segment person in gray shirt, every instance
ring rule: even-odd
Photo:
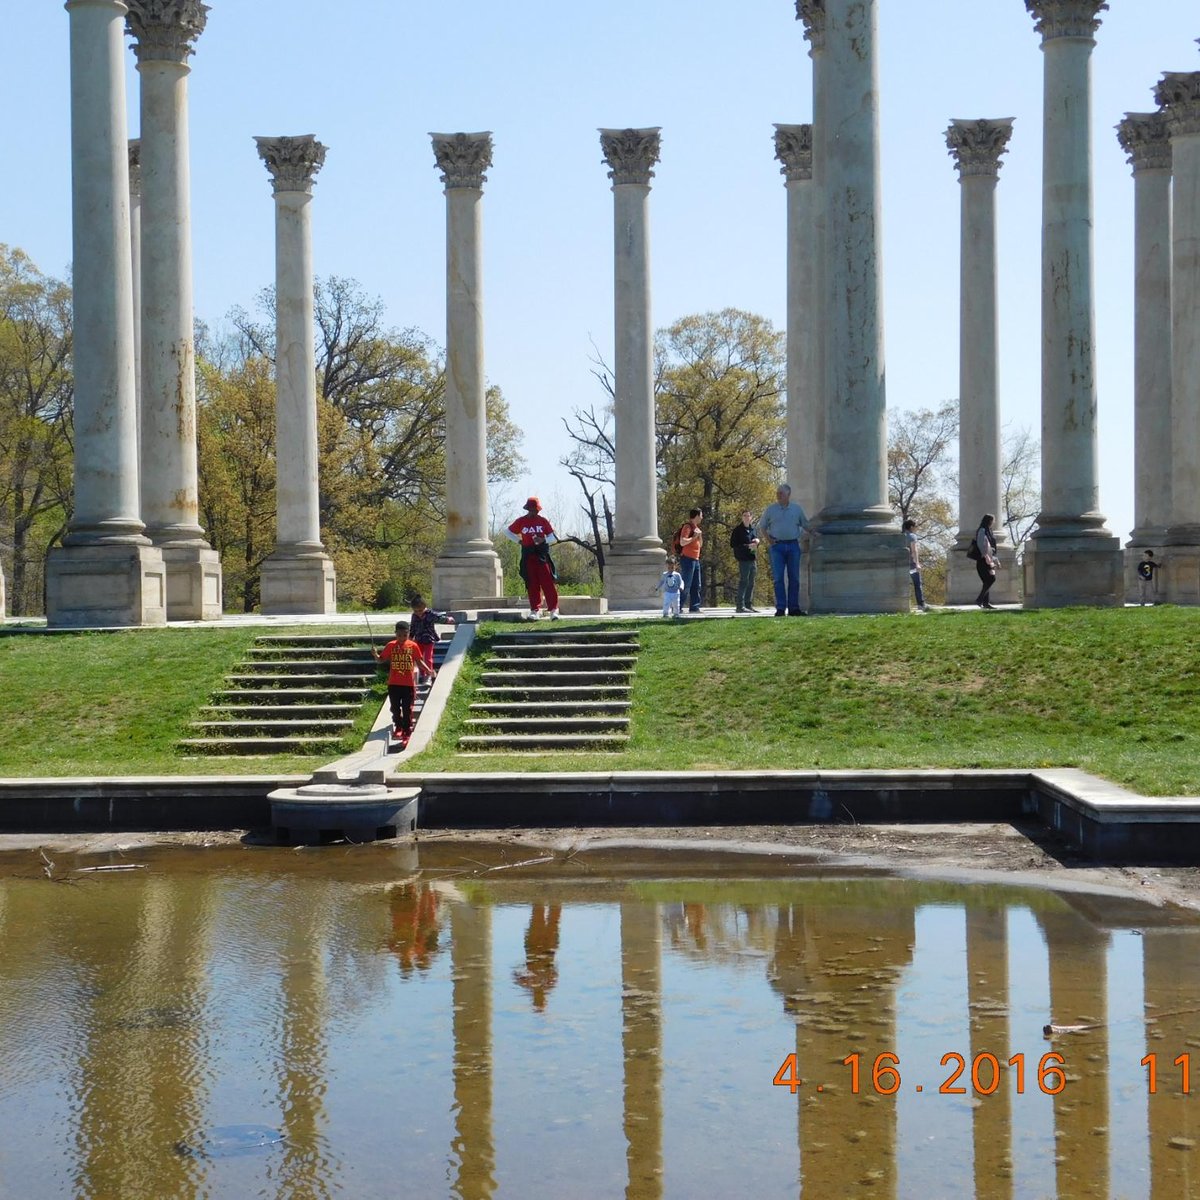
[[[801,616],[799,590],[801,554],[800,539],[802,531],[808,527],[808,519],[801,505],[791,500],[791,487],[785,483],[777,489],[777,502],[766,509],[759,522],[760,533],[767,541],[774,585],[776,616]]]

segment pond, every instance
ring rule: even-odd
[[[1189,915],[1112,895],[906,878],[760,858],[627,850],[569,856],[465,841],[390,847],[154,849],[104,861],[137,869],[79,873],[71,856],[0,858],[0,1196],[116,1198],[556,1198],[763,1197],[1200,1198],[1200,1119],[1191,1089],[1200,1085],[1200,928]]]

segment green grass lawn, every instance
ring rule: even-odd
[[[1080,767],[1149,794],[1200,794],[1200,610],[1164,609],[1074,610],[786,620],[650,622],[638,626],[642,647],[634,682],[631,741],[624,753],[483,756],[457,754],[457,739],[492,635],[502,626],[482,626],[434,746],[408,764],[410,770],[567,770],[1005,767]]]
[[[287,774],[308,772],[338,755],[326,750],[315,756],[241,757],[186,756],[177,749],[178,740],[191,734],[188,726],[263,629],[159,630],[106,633],[4,635],[0,639],[0,777],[170,774]],[[360,748],[387,689],[377,687],[346,740],[344,753]]]

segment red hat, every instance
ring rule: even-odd
[[[537,496],[531,496],[526,500],[524,507],[527,511],[531,508],[539,512],[541,508],[540,501]]]

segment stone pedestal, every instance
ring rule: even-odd
[[[1099,506],[1093,273],[1093,203],[1091,137],[1091,55],[1105,0],[1025,0],[1042,40],[1044,79],[1042,287],[1042,512],[1024,557],[1025,604],[1029,607],[1120,604],[1124,599],[1123,566],[1119,540],[1110,534]]]
[[[1200,605],[1200,407],[1200,324],[1196,321],[1200,303],[1200,72],[1166,73],[1156,89],[1155,98],[1164,111],[1171,141],[1173,172],[1171,391],[1171,514],[1166,540],[1166,599],[1174,604]]]
[[[130,194],[123,42],[126,5],[119,0],[70,0],[71,116],[75,412],[74,511],[63,546],[50,552],[46,568],[48,621],[51,626],[134,625],[165,623],[165,570],[160,552],[145,539],[139,513]]]
[[[52,626],[68,628],[165,625],[167,597],[166,569],[160,549],[148,545],[126,544],[94,544],[50,549],[45,568],[47,611]]]
[[[905,542],[888,501],[886,477],[887,438],[882,319],[882,267],[878,238],[881,221],[880,200],[876,0],[826,0],[823,89],[827,128],[821,141],[825,154],[823,188],[826,227],[825,304],[827,339],[824,350],[827,405],[823,509],[816,520],[816,536],[811,549],[811,612],[907,612],[910,592]]]
[[[430,134],[446,199],[447,345],[445,442],[446,460],[446,541],[436,561],[433,574],[433,603],[440,608],[456,608],[464,598],[503,594],[502,569],[488,530],[487,430],[482,277],[482,189],[493,160],[493,140],[490,132]]]
[[[188,61],[207,20],[208,7],[197,0],[178,0],[167,6],[153,0],[128,0],[127,25],[138,61],[141,123],[140,155],[141,201],[138,265],[140,276],[140,477],[141,513],[149,539],[163,550],[168,576],[167,607],[170,620],[213,620],[223,616],[220,564],[199,523],[198,468],[197,458],[188,109]]]
[[[655,409],[653,378],[653,331],[651,322],[648,206],[653,167],[660,160],[660,129],[600,129],[601,145],[613,185],[614,207],[615,356],[614,375],[615,453],[615,502],[613,543],[605,564],[604,593],[611,611],[642,609],[653,603],[654,589],[664,569],[666,553],[658,533]]]
[[[1119,140],[1128,157],[1135,180],[1135,362],[1134,529],[1127,544],[1125,577],[1127,602],[1140,602],[1140,589],[1135,566],[1148,548],[1161,557],[1171,516],[1172,276],[1171,226],[1172,222],[1172,158],[1170,137],[1164,113],[1128,113],[1117,128]],[[1162,594],[1165,583],[1160,571],[1159,587]]]
[[[1001,473],[1002,443],[999,398],[998,342],[998,294],[996,192],[1001,160],[1012,134],[1013,119],[953,121],[945,136],[960,177],[961,205],[960,253],[959,530],[947,562],[947,603],[955,605],[973,604],[981,588],[975,562],[965,555],[986,512],[995,516],[996,557],[1002,565],[990,595],[993,603],[1014,604],[1021,600],[1020,578],[1014,569],[1016,556],[1003,524]]]
[[[277,533],[275,550],[263,564],[260,586],[262,612],[269,614],[327,614],[337,612],[334,565],[325,553],[320,534],[311,205],[313,180],[325,161],[326,148],[311,135],[255,139],[273,181],[276,209],[276,474]]]

